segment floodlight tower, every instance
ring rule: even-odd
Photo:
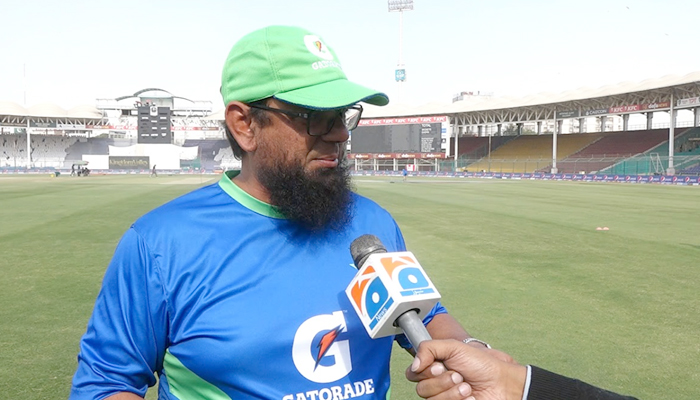
[[[403,21],[403,11],[408,11],[413,10],[413,0],[388,0],[388,8],[389,12],[399,12],[400,17],[399,30],[399,58],[397,68],[395,71],[395,76],[398,86],[397,102],[401,102],[401,87],[406,78],[406,73],[403,61],[402,51]]]

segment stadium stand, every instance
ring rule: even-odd
[[[680,152],[676,157],[677,163],[675,164],[678,170],[679,169],[681,174],[696,175],[700,175],[700,143],[698,146],[685,152]]]
[[[543,166],[538,164],[549,157],[551,158],[551,151],[552,135],[523,135],[509,141],[503,145],[491,151],[490,159],[483,158],[479,161],[468,166],[466,171],[516,172],[527,172],[535,170]]]
[[[668,129],[656,129],[654,130],[600,133],[600,138],[589,145],[557,162],[558,171],[562,173],[588,173],[602,171],[621,161],[622,159],[643,153],[659,145],[668,139]],[[549,172],[547,167],[541,170]]]
[[[30,148],[33,165],[36,167],[62,168],[67,155],[66,149],[75,143],[77,139],[73,137],[69,137],[53,135],[35,135],[31,135],[30,144]],[[0,167],[13,167],[26,164],[26,135],[2,135],[2,140],[0,140]]]
[[[458,141],[458,149],[457,149],[460,158],[476,160],[487,155],[489,150],[489,137],[485,136],[478,137],[476,136],[468,136],[466,137],[460,137]],[[493,136],[491,139],[491,149],[492,151],[516,137],[517,136]],[[454,148],[454,140],[452,137],[451,142],[451,148]]]
[[[183,145],[183,147],[198,147],[199,160],[201,168],[209,171],[221,168],[221,161],[223,157],[219,154],[227,149],[230,151],[230,146],[227,140],[186,140]],[[233,156],[232,151],[231,153],[231,159]]]
[[[499,147],[491,152],[490,160],[482,159],[468,166],[467,170],[475,171],[508,172],[532,172],[545,169],[551,164],[553,135],[521,135]],[[569,135],[557,135],[558,159],[562,159],[601,139],[601,134],[597,133]]]
[[[692,128],[687,130],[684,134],[675,141],[676,152],[674,153],[676,158],[675,163],[676,168],[683,171],[691,171],[688,173],[695,175],[700,173],[700,172],[696,172],[698,167],[695,163],[700,162],[700,128]]]
[[[219,163],[220,167],[225,170],[230,169],[238,169],[241,165],[241,161],[236,159],[233,154],[233,150],[229,147],[220,149],[218,154],[215,156],[214,161]]]
[[[686,175],[700,175],[700,161],[699,163],[695,165],[685,169],[680,172],[681,174]]]
[[[577,163],[576,159],[572,159],[572,155],[582,151],[603,138],[603,133],[588,133],[586,134],[575,134],[558,136],[557,167],[559,172],[566,173],[581,172],[581,170],[577,169]],[[538,172],[550,172],[553,165],[549,164],[544,168],[539,169]]]
[[[26,150],[26,137],[23,135],[3,135],[0,144],[0,167],[13,167],[18,165],[22,165],[26,162],[26,158],[25,154]]]
[[[65,168],[69,168],[73,162],[83,160],[83,155],[102,154],[108,154],[108,149],[112,139],[102,138],[94,138],[88,139],[84,138],[80,138],[66,150],[67,154],[63,167]]]
[[[39,136],[35,135],[31,137],[32,151],[32,158],[35,166],[60,168],[62,166],[67,154],[66,149],[76,141],[75,137],[53,136]]]
[[[606,133],[596,142],[576,153],[571,155],[573,157],[585,158],[586,157],[622,157],[642,153],[660,144],[664,141],[668,139],[668,129],[654,129],[656,130],[614,132]]]
[[[600,172],[604,173],[621,175],[628,174],[663,174],[665,170],[664,164],[660,158],[662,156],[667,157],[669,153],[668,130],[665,130],[665,136],[664,141],[651,148],[644,151],[643,153],[634,155],[626,159],[617,162],[609,167],[601,169]],[[674,141],[685,141],[687,136],[691,133],[692,129],[676,129]],[[676,157],[679,153],[677,149],[674,153],[677,169],[681,169],[688,165],[681,161],[687,157]],[[677,143],[675,148],[678,149]]]
[[[181,168],[185,170],[200,170],[213,171],[230,168],[239,168],[241,162],[234,158],[228,140],[196,139],[194,140],[185,140],[182,146],[178,146],[181,150],[179,154]],[[85,159],[86,156],[105,155],[134,155],[130,153],[142,151],[135,139],[98,137],[89,139],[83,138],[76,139],[66,151],[66,155],[62,167],[69,168],[73,162]],[[160,153],[155,149],[150,149],[149,154],[154,157],[165,152],[165,146]]]
[[[668,154],[668,129],[656,129],[652,130],[600,133],[572,134],[557,135],[557,168],[559,173],[585,173],[598,172],[614,174],[651,174],[663,172],[663,162],[659,159]],[[551,168],[551,154],[552,135],[522,135],[491,151],[490,161],[484,157],[468,165],[466,171],[517,172],[549,172]],[[686,129],[677,129],[676,140],[676,148],[685,152],[676,151],[677,169],[688,169],[696,163],[696,155],[700,160],[700,128]],[[464,141],[465,147],[470,150],[469,142]],[[472,145],[474,149],[480,147]]]

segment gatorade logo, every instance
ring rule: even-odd
[[[330,61],[334,60],[334,57],[330,50],[326,45],[318,36],[312,35],[306,35],[304,38],[304,42],[307,49],[313,54],[322,59]]]
[[[337,311],[331,314],[319,315],[310,318],[301,324],[295,335],[292,352],[293,361],[299,373],[309,380],[318,383],[327,383],[336,381],[348,375],[352,369],[349,347],[349,342],[342,339],[342,334],[347,332],[346,321],[341,311]]]

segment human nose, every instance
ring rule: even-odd
[[[349,131],[345,126],[340,120],[336,120],[333,125],[333,126],[329,132],[321,137],[324,141],[331,142],[346,142],[349,138]]]

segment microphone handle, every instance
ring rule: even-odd
[[[397,318],[396,322],[406,335],[413,348],[417,351],[419,344],[423,341],[432,339],[423,322],[414,310],[409,310]]]
[[[416,352],[417,352],[418,346],[422,341],[430,340],[432,339],[423,322],[419,317],[415,310],[409,310],[397,318],[396,322],[403,331]],[[441,362],[444,367],[444,363]],[[447,370],[446,366],[444,370]]]

